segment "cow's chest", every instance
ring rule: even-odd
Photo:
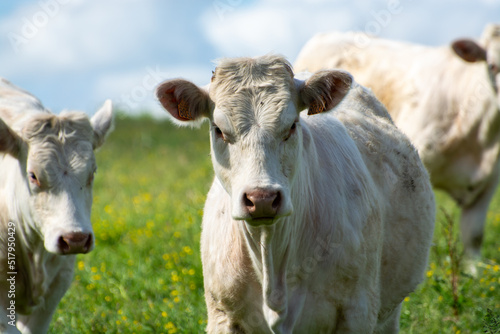
[[[54,283],[62,275],[72,277],[74,262],[74,256],[62,256],[49,253],[43,249],[35,252],[26,251],[24,256],[19,257],[16,266],[16,304],[20,314],[28,314],[32,313],[34,309],[44,304],[46,299],[49,298],[48,294],[54,292],[50,289],[54,287]]]
[[[269,282],[265,282],[266,276],[262,274],[248,273],[248,278],[255,277],[255,282],[247,282],[246,300],[233,305],[246,305],[245,311],[239,314],[245,314],[241,324],[253,324],[253,329],[260,328],[264,334],[270,327],[275,332],[322,333],[332,333],[340,321],[338,317],[342,310],[351,309],[355,312],[359,312],[362,319],[371,317],[364,313],[368,308],[377,312],[376,300],[368,297],[377,295],[377,287],[360,287],[358,279],[341,275],[330,270],[325,263],[314,263],[309,259],[303,259],[297,263],[304,264],[299,266],[291,266],[279,277],[268,277]],[[275,267],[274,272],[280,272]],[[372,306],[366,308],[367,304]],[[234,321],[238,321],[236,316]],[[270,267],[269,272],[273,271]],[[276,282],[273,286],[272,282]]]

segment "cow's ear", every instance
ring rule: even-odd
[[[16,134],[1,118],[0,121],[0,152],[3,153],[9,154],[14,157],[18,159],[20,153],[23,141],[21,137]]]
[[[325,70],[313,74],[299,89],[299,95],[300,99],[303,104],[301,107],[308,108],[308,115],[312,115],[324,112],[330,110],[340,103],[350,90],[353,79],[349,73],[343,71],[333,70]]]
[[[487,52],[484,48],[478,45],[475,41],[468,39],[460,39],[453,42],[451,46],[453,50],[459,57],[468,62],[486,61],[487,57]]]
[[[104,142],[106,138],[112,130],[113,126],[113,119],[112,104],[111,100],[106,100],[102,107],[101,107],[91,119],[91,123],[93,130],[94,134],[93,147],[95,149],[101,146]]]
[[[160,84],[156,91],[157,98],[165,109],[173,118],[178,125],[191,125],[204,118],[209,116],[211,101],[208,92],[189,81],[181,79],[175,79],[166,81]]]

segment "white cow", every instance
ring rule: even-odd
[[[428,176],[414,148],[393,124],[383,106],[364,88],[354,83],[348,73],[337,71],[318,72],[305,81],[294,78],[290,65],[280,56],[265,56],[258,58],[227,59],[220,62],[207,89],[200,88],[188,81],[178,79],[164,82],[157,88],[157,97],[179,125],[209,119],[212,160],[216,176],[206,201],[201,242],[206,304],[208,309],[208,333],[397,333],[401,303],[423,278],[434,226],[434,197]],[[325,114],[345,97],[344,101],[333,111]],[[307,107],[311,116],[299,112]]]
[[[94,242],[90,218],[92,199],[92,188],[96,164],[93,150],[102,145],[112,125],[112,104],[108,100],[90,121],[83,112],[64,112],[57,116],[48,112],[34,96],[16,87],[4,79],[0,79],[0,290],[0,333],[46,333],[53,314],[60,300],[70,285],[73,274],[76,253],[86,253],[92,250]]]
[[[461,229],[463,242],[469,258],[479,257],[488,206],[498,184],[500,143],[500,97],[498,89],[500,82],[500,25],[488,25],[479,43],[469,39],[456,40],[450,46],[438,47],[429,47],[369,37],[361,33],[337,33],[321,34],[314,37],[305,45],[299,55],[295,65],[297,69],[314,71],[326,68],[342,68],[352,73],[358,82],[370,88],[386,107],[397,125],[413,142],[430,174],[434,186],[447,192],[461,207]]]

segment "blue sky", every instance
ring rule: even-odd
[[[430,45],[445,45],[459,37],[479,37],[486,23],[500,21],[500,0],[311,0],[195,0],[191,1],[167,0],[1,0],[0,5],[0,75],[37,96],[46,107],[57,113],[64,109],[83,110],[92,115],[106,98],[111,98],[117,107],[131,113],[146,111],[156,115],[164,115],[153,95],[156,84],[168,78],[183,77],[201,85],[208,83],[216,58],[238,56],[256,56],[271,52],[282,54],[293,62],[304,43],[317,32],[359,30],[385,37]]]

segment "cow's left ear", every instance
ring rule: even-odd
[[[299,89],[299,97],[303,105],[300,107],[308,108],[308,115],[312,115],[324,112],[330,110],[340,103],[350,90],[353,79],[349,73],[337,70],[325,70],[313,74]]]
[[[470,39],[460,39],[453,42],[451,46],[453,50],[459,57],[468,62],[486,61],[487,57],[487,51],[482,47],[474,41]]]
[[[1,118],[0,121],[0,152],[3,153],[9,154],[17,159],[22,146],[23,141],[21,137],[16,134]]]
[[[113,119],[112,104],[111,100],[106,100],[102,107],[101,107],[91,119],[91,123],[93,130],[94,134],[93,147],[95,149],[101,146],[111,131],[113,127]]]

